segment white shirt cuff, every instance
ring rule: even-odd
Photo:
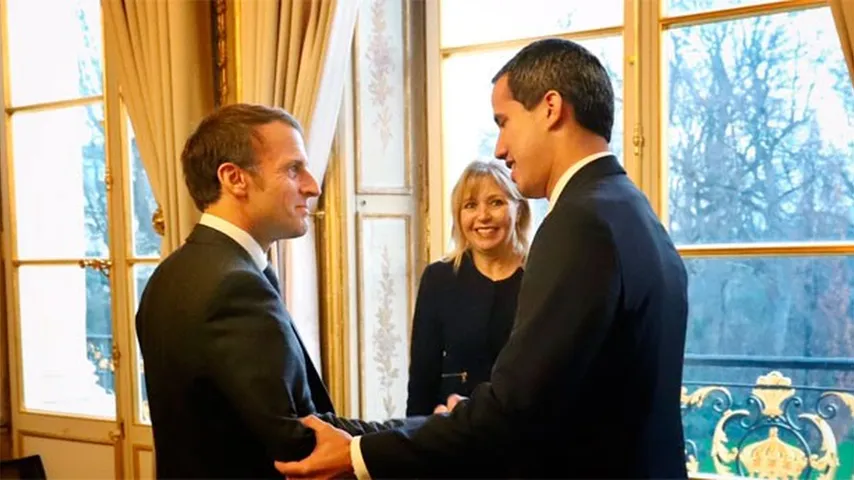
[[[350,452],[351,460],[357,480],[371,480],[371,478],[361,452],[360,445],[361,436],[355,436],[350,443]]]

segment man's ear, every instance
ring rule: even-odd
[[[245,197],[248,192],[247,172],[231,162],[225,162],[218,167],[217,172],[217,176],[221,185],[223,192],[227,192],[236,197]]]
[[[542,102],[544,107],[544,112],[546,124],[549,129],[555,128],[568,119],[566,118],[570,113],[566,110],[570,105],[566,102],[565,102],[560,93],[554,90],[549,90],[545,95]]]

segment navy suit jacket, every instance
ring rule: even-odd
[[[247,251],[228,236],[207,226],[197,225],[184,245],[159,264],[143,292],[135,321],[144,365],[156,455],[157,478],[282,478],[272,465],[274,460],[291,461],[306,457],[315,447],[314,432],[297,420],[311,413],[355,435],[403,424],[399,420],[382,424],[337,418],[325,387],[304,347],[276,288],[255,263]]]
[[[646,198],[628,178],[616,159],[611,155],[590,163],[572,177],[536,234],[527,260],[514,328],[493,369],[490,381],[477,386],[470,398],[450,414],[431,416],[422,426],[364,435],[359,442],[368,471],[374,478],[441,477],[686,478],[680,402],[681,379],[688,308],[686,271],[680,256]]]

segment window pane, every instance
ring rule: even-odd
[[[137,257],[146,256],[160,256],[161,238],[154,230],[152,220],[153,215],[157,209],[157,204],[147,175],[142,163],[131,123],[128,119],[127,126],[129,134],[129,143],[130,179],[131,183],[129,187],[132,216],[133,255]]]
[[[115,418],[114,373],[112,358],[112,329],[109,279],[97,270],[75,266],[21,266],[18,271],[24,402],[25,409],[110,418]]]
[[[8,50],[11,104],[15,106],[99,95],[102,93],[102,35],[100,5],[99,0],[66,0],[49,2],[26,0],[11,0],[4,2],[7,12]]]
[[[671,16],[690,14],[724,9],[772,2],[777,0],[669,0],[662,4],[666,6],[666,15]]]
[[[469,54],[455,54],[444,60],[442,67],[443,163],[445,192],[443,201],[450,228],[450,192],[465,166],[475,159],[492,159],[498,130],[493,120],[491,101],[492,84],[490,79],[518,50],[503,50]],[[622,161],[623,143],[623,41],[621,36],[579,42],[600,58],[611,76],[615,95],[615,117],[611,145],[612,150]],[[548,203],[546,199],[531,201],[534,229],[539,225],[546,212]]]
[[[151,424],[149,411],[147,391],[145,383],[144,365],[137,339],[137,357],[136,361],[137,377],[136,407],[137,415],[137,422],[144,424]],[[134,312],[138,307],[142,294],[150,277],[154,271],[157,265],[151,265],[139,264],[133,266],[134,278],[135,300],[135,305]]]
[[[689,277],[690,316],[686,348],[688,354],[721,354],[784,357],[854,357],[854,256],[836,257],[786,257],[685,259]]]
[[[829,8],[823,8],[673,29],[666,34],[669,64],[669,106],[667,139],[669,155],[669,227],[675,241],[682,244],[773,241],[841,240],[854,238],[854,93]]]
[[[443,0],[440,5],[441,25],[441,42],[443,47],[447,47],[508,40],[529,37],[545,36],[565,32],[586,30],[623,25],[623,0],[600,0],[593,9],[586,2],[561,0]]]
[[[103,115],[102,104],[98,104],[46,111],[19,113],[13,115],[11,125],[14,171],[15,211],[18,256],[22,259],[43,259],[93,257],[108,257],[107,200],[106,196]]]

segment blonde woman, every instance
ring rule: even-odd
[[[515,187],[506,168],[497,161],[474,161],[464,170],[452,191],[453,237],[454,250],[447,258],[429,265],[422,274],[414,313],[408,391],[407,416],[428,415],[452,393],[467,396],[476,385],[489,379],[491,368],[511,332],[528,244],[528,232],[531,222],[531,208]]]

